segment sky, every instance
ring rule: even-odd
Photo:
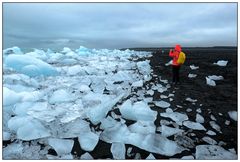
[[[8,48],[13,46],[17,46],[24,49],[34,48],[45,49],[61,49],[64,47],[69,47],[75,49],[82,46],[99,49],[103,48],[114,49],[140,47],[171,47],[177,44],[188,47],[219,46],[237,46],[237,3],[3,3],[3,49]]]

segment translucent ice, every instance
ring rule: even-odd
[[[207,77],[206,78],[207,85],[212,86],[216,86],[216,85],[215,81]]]
[[[172,135],[180,133],[180,134],[185,131],[182,130],[177,128],[174,128],[163,125],[161,127],[161,135],[167,137],[172,136]]]
[[[204,119],[201,115],[197,113],[196,118],[196,122],[200,123],[204,123]]]
[[[144,134],[155,133],[156,127],[153,122],[139,121],[137,121],[137,122],[133,124],[128,127],[131,132]]]
[[[185,114],[184,114],[177,112],[170,112],[168,113],[160,113],[161,116],[165,117],[170,118],[174,121],[179,125],[182,125],[182,122],[186,120],[188,120],[188,116]]]
[[[216,63],[214,63],[215,65],[222,66],[226,66],[228,62],[229,61],[222,60],[220,60]]]
[[[163,101],[156,101],[154,102],[156,106],[163,108],[168,108],[170,105],[170,103]]]
[[[112,149],[110,149],[114,159],[120,160],[124,160],[125,159],[125,155],[126,151],[125,145],[124,143],[114,142],[113,144],[112,142],[111,148]]]
[[[58,155],[68,154],[71,153],[74,142],[73,140],[63,139],[53,138],[49,138],[48,141],[49,145],[56,151]]]
[[[87,152],[85,153],[82,155],[81,155],[80,159],[83,160],[93,160],[94,158]]]
[[[79,137],[78,138],[81,148],[86,151],[93,151],[97,144],[99,140],[99,136],[96,134],[90,131],[85,133],[80,133]]]
[[[238,117],[237,112],[238,111],[229,111],[228,114],[232,120],[233,119],[235,121],[237,121],[237,115]]]
[[[68,102],[75,100],[74,96],[66,91],[67,90],[61,89],[54,91],[52,95],[49,99],[49,103],[53,104],[57,103]]]
[[[48,64],[49,63],[44,62],[41,60],[30,56],[24,55],[19,55],[14,54],[7,56],[5,60],[5,65],[8,67],[12,68],[18,72],[31,76],[46,75],[54,75],[58,74],[58,73],[55,68]]]
[[[197,146],[196,147],[196,159],[199,160],[235,160],[237,159],[237,155],[229,151],[228,151],[221,147],[216,145],[199,145]]]
[[[148,157],[147,156],[146,160],[155,160],[156,159],[153,154],[150,153]]]
[[[144,102],[143,101],[135,102],[136,103],[132,104],[131,100],[127,100],[119,108],[121,113],[124,118],[131,120],[136,120],[151,121],[155,121],[157,114],[157,112],[151,110],[149,106]]]
[[[184,120],[183,125],[191,129],[196,130],[206,130],[204,126],[199,123],[194,122],[190,121],[185,121]]]

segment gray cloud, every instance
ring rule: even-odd
[[[226,45],[237,45],[237,3],[3,3],[3,42],[4,48],[14,46],[18,46],[22,48],[42,48],[61,49],[66,46],[73,48],[77,48],[81,45],[91,48],[113,48],[136,47],[147,47],[172,46],[176,43],[180,43],[184,46],[203,46]]]

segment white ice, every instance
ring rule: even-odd
[[[111,146],[110,150],[112,154],[114,159],[119,160],[124,160],[125,158],[126,150],[125,145],[124,143],[114,142],[113,142]]]
[[[82,160],[93,160],[94,158],[87,152],[83,154],[82,154],[80,158]]]
[[[189,97],[188,96],[185,100],[193,103],[196,102],[198,101],[195,99],[193,99]]]
[[[21,101],[22,97],[21,95],[10,89],[6,87],[3,87],[3,105],[6,106],[12,105],[20,101]]]
[[[66,102],[70,102],[75,100],[75,98],[72,94],[68,93],[65,89],[61,89],[54,91],[52,95],[49,99],[49,103],[53,104],[58,103]]]
[[[197,146],[196,147],[196,159],[199,160],[235,160],[237,159],[237,155],[229,151],[228,151],[221,147],[216,145],[199,145]]]
[[[199,68],[199,66],[191,65],[190,66],[191,70],[195,70]]]
[[[49,138],[48,140],[48,144],[56,151],[59,156],[64,154],[68,154],[71,153],[74,142],[73,140],[69,139],[63,139],[53,138]]]
[[[162,125],[161,128],[161,135],[167,137],[171,136],[175,134],[179,134],[180,132],[180,134],[184,132],[183,130],[176,128],[169,127],[164,125]]]
[[[207,136],[204,136],[202,139],[202,140],[211,145],[216,145],[217,143],[215,140]]]
[[[194,78],[198,75],[197,74],[193,74],[189,73],[188,76],[190,78]]]
[[[228,61],[223,60],[218,60],[220,61],[216,61],[218,62],[213,64],[215,65],[222,66],[226,66],[228,62]]]
[[[140,81],[133,82],[132,85],[134,87],[142,87],[143,85],[143,80],[138,80]]]
[[[156,159],[152,153],[148,154],[150,155],[144,160],[155,160]]]
[[[156,127],[153,122],[139,121],[137,121],[137,122],[129,126],[128,127],[131,132],[136,133],[147,134],[151,133],[155,133]]]
[[[215,81],[207,77],[206,76],[206,81],[207,85],[212,86],[216,86],[216,85]]]
[[[210,121],[209,123],[211,127],[220,133],[223,133],[221,131],[221,127],[214,121]]]
[[[164,108],[168,108],[170,105],[171,104],[165,101],[161,101],[163,100],[159,101],[155,101],[154,104],[159,107]]]
[[[188,120],[188,116],[185,114],[177,112],[170,112],[166,113],[160,113],[161,116],[165,117],[170,118],[174,121],[179,125],[182,125],[182,122],[186,120]]]
[[[85,132],[81,133],[80,134],[78,138],[81,148],[86,151],[93,151],[97,144],[99,140],[99,135],[96,134],[90,131],[89,132]]]
[[[191,129],[196,130],[206,130],[204,126],[199,123],[194,122],[190,121],[185,121],[184,120],[183,125]]]
[[[223,80],[224,79],[223,76],[212,75],[207,77],[212,80],[217,80],[215,81],[219,80]]]
[[[235,121],[237,121],[238,116],[237,111],[229,111],[228,113],[229,117]]]
[[[201,115],[197,113],[196,116],[196,122],[200,123],[204,123],[204,119],[202,115],[201,117]]]
[[[148,121],[154,121],[156,120],[157,112],[150,109],[150,108],[146,103],[142,101],[136,102],[132,104],[131,100],[128,99],[128,100],[123,103],[120,107],[119,109],[123,117],[130,120],[135,120],[135,121],[139,120]]]

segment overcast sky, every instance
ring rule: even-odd
[[[216,46],[220,45],[231,46],[237,46],[237,3],[3,3],[3,42],[4,48],[15,46],[22,48],[40,48],[61,49],[64,47],[69,47],[75,49],[81,45],[90,48],[110,48],[108,49],[131,47],[160,47],[173,46],[177,43],[183,46]]]

